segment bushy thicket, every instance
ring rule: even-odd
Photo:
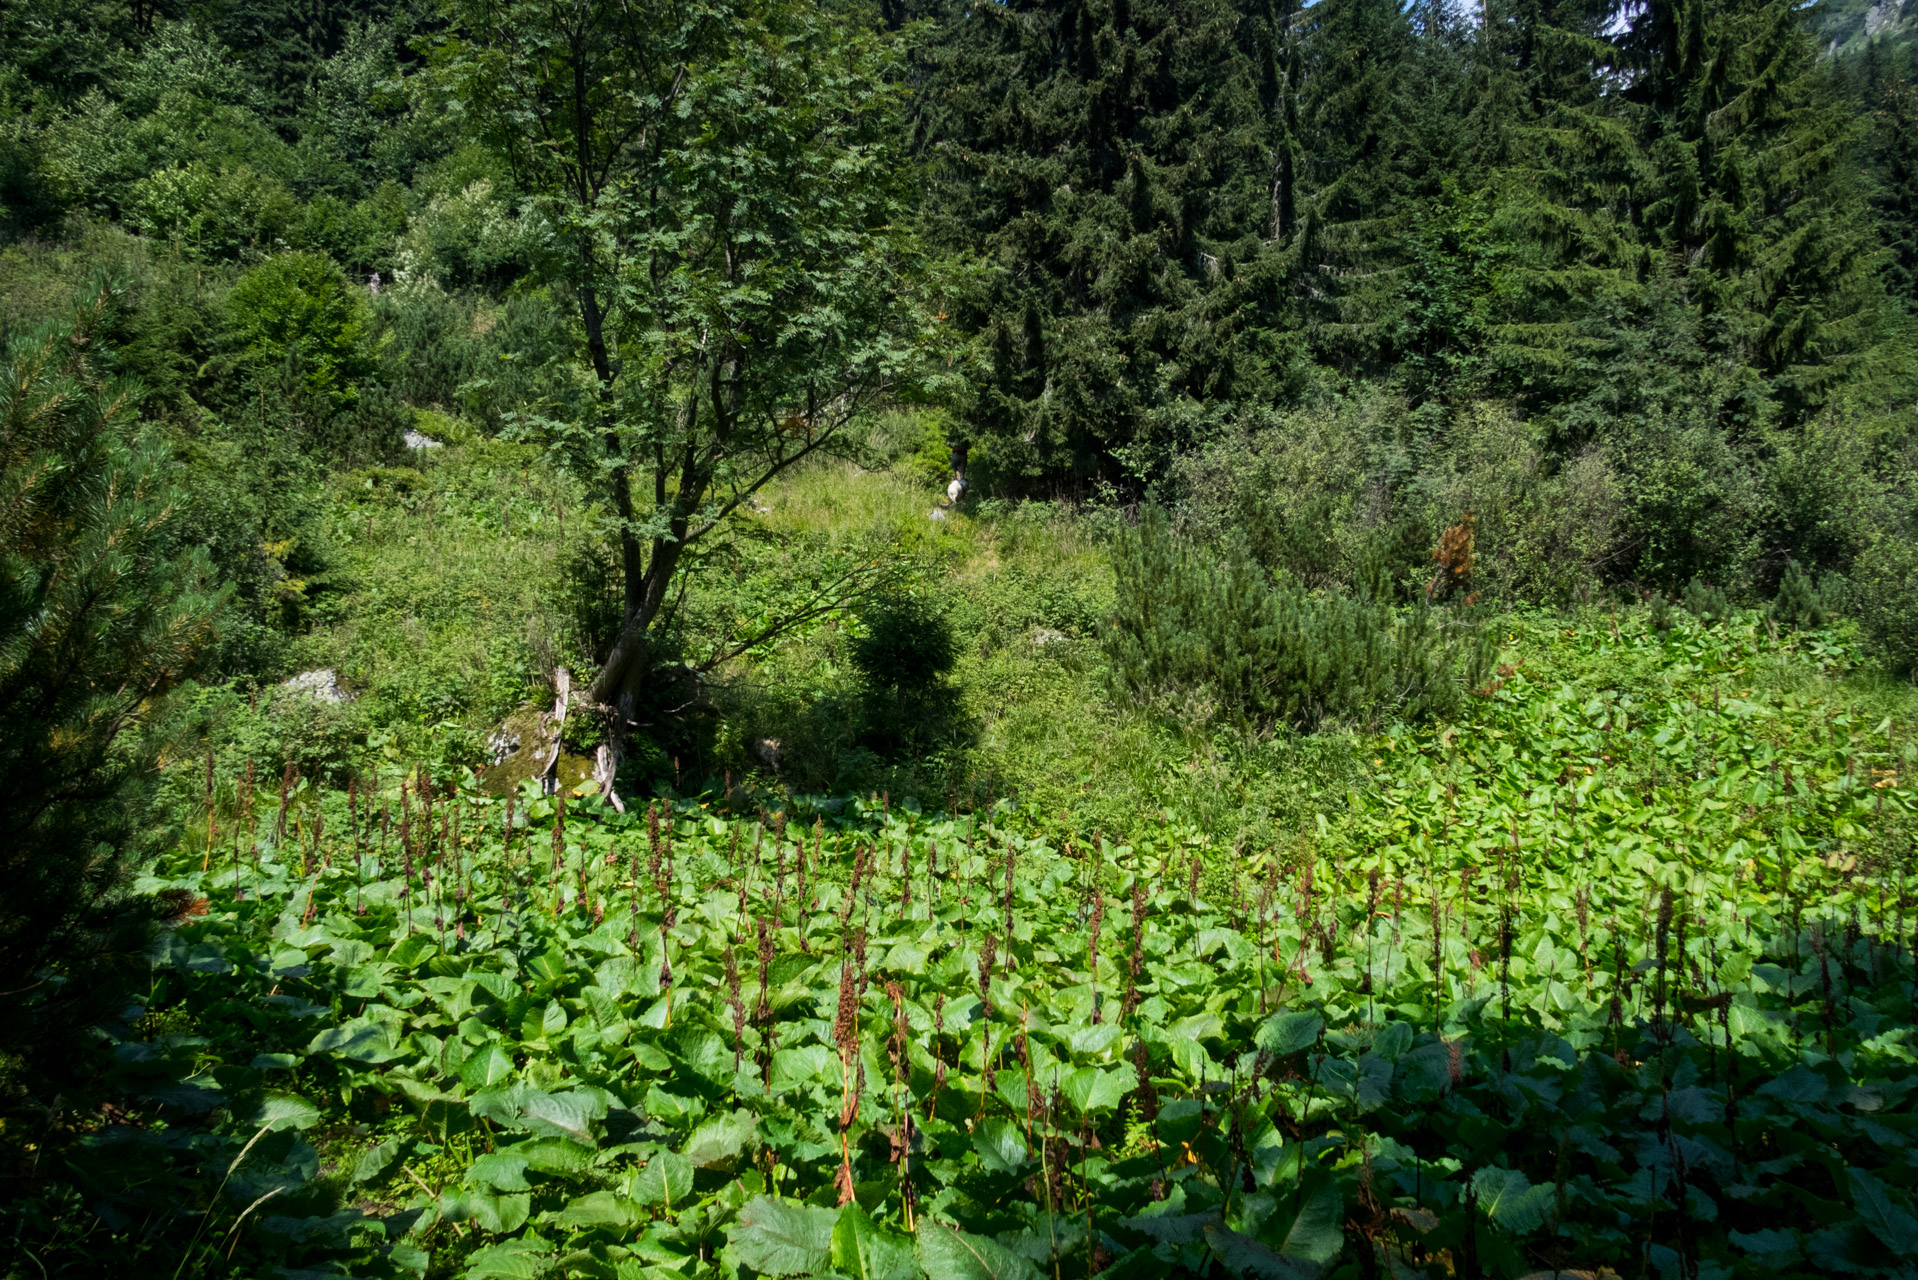
[[[1255,415],[1180,457],[1158,489],[1179,528],[1209,546],[1230,547],[1305,584],[1412,600],[1433,579],[1432,551],[1444,530],[1472,514],[1474,553],[1464,591],[1491,605],[1574,605],[1618,596],[1621,585],[1678,599],[1699,582],[1725,593],[1726,605],[1770,602],[1781,625],[1810,628],[1838,616],[1857,616],[1878,652],[1902,670],[1895,623],[1918,605],[1909,577],[1889,567],[1909,544],[1909,473],[1894,433],[1847,412],[1832,411],[1795,432],[1765,431],[1737,440],[1709,425],[1700,407],[1671,394],[1670,411],[1602,419],[1576,452],[1557,445],[1545,424],[1488,401],[1444,409],[1373,391],[1286,413]]]
[[[1121,533],[1114,551],[1116,586],[1114,610],[1103,638],[1117,689],[1133,697],[1197,700],[1230,719],[1266,726],[1282,723],[1309,730],[1328,720],[1374,723],[1396,715],[1415,720],[1454,712],[1483,665],[1477,631],[1443,611],[1421,605],[1402,610],[1385,601],[1306,587],[1285,569],[1273,575],[1243,554],[1218,555],[1180,540],[1157,509],[1148,509],[1136,527]]]

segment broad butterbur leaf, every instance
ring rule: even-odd
[[[1285,1056],[1301,1051],[1316,1042],[1324,1027],[1324,1020],[1318,1013],[1309,1011],[1296,1011],[1276,1014],[1261,1024],[1257,1031],[1255,1039],[1259,1048],[1277,1056]]]
[[[644,1221],[645,1215],[639,1204],[608,1191],[598,1191],[573,1199],[552,1219],[557,1225],[571,1229],[607,1228],[622,1234],[630,1233]]]
[[[693,1165],[681,1154],[663,1150],[649,1160],[634,1178],[632,1192],[634,1197],[642,1203],[675,1206],[684,1205],[693,1188]]]
[[[464,1280],[537,1280],[551,1270],[554,1260],[552,1253],[542,1244],[532,1241],[513,1240],[480,1249],[468,1258],[463,1273]]]
[[[695,1168],[708,1168],[733,1162],[755,1141],[757,1121],[751,1112],[741,1109],[708,1118],[694,1131],[682,1151],[684,1158]]]
[[[741,1210],[736,1224],[728,1233],[729,1246],[747,1266],[770,1276],[798,1276],[821,1270],[827,1265],[838,1212],[759,1195]]]
[[[514,1068],[513,1059],[499,1045],[489,1043],[468,1056],[461,1065],[459,1073],[461,1082],[470,1092],[489,1087],[508,1079]]]
[[[1110,1111],[1123,1101],[1133,1086],[1133,1080],[1119,1069],[1105,1069],[1086,1067],[1071,1072],[1060,1081],[1061,1093],[1080,1111],[1089,1115]]]
[[[930,1220],[923,1220],[917,1233],[917,1250],[919,1262],[929,1280],[1041,1280],[1041,1273],[1032,1263],[985,1237],[959,1231]]]
[[[1002,1116],[992,1116],[978,1123],[973,1131],[973,1144],[986,1168],[1001,1172],[1015,1172],[1023,1168],[1031,1157],[1021,1128],[1009,1118]]]
[[[918,1274],[914,1246],[909,1239],[881,1230],[860,1206],[855,1203],[842,1207],[832,1234],[831,1261],[834,1268],[854,1280],[915,1280]]]
[[[1257,1277],[1261,1280],[1314,1280],[1323,1270],[1318,1264],[1307,1260],[1284,1257],[1252,1238],[1226,1228],[1215,1222],[1208,1222],[1203,1229],[1203,1237],[1214,1255],[1227,1270],[1236,1275]]]
[[[1477,1171],[1472,1181],[1479,1207],[1489,1219],[1502,1229],[1516,1235],[1525,1235],[1537,1230],[1544,1224],[1546,1213],[1553,1204],[1555,1189],[1551,1182],[1532,1186],[1523,1171],[1487,1166]]]
[[[1319,1264],[1329,1263],[1344,1247],[1344,1199],[1335,1178],[1326,1169],[1307,1168],[1298,1188],[1289,1191],[1281,1186],[1276,1196],[1277,1210],[1261,1224],[1259,1238],[1284,1258]]]
[[[1862,1169],[1853,1167],[1847,1170],[1855,1208],[1866,1226],[1892,1252],[1902,1257],[1918,1255],[1918,1221],[1877,1176]]]

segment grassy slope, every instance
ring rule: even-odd
[[[714,719],[703,772],[683,771],[683,790],[716,784],[724,776],[791,793],[891,792],[942,810],[1014,794],[1064,828],[1124,832],[1150,821],[1188,827],[1216,846],[1263,845],[1277,829],[1295,830],[1370,772],[1368,735],[1331,730],[1308,736],[1194,729],[1203,707],[1119,708],[1110,703],[1095,630],[1112,597],[1103,518],[1037,505],[972,504],[941,522],[927,519],[939,495],[905,467],[879,473],[836,462],[811,467],[767,488],[739,539],[710,554],[685,613],[708,625],[797,596],[791,578],[835,555],[885,555],[903,566],[906,585],[939,601],[960,644],[949,724],[921,754],[888,760],[861,744],[861,692],[845,644],[855,616],[825,619],[719,670],[707,690]],[[578,665],[580,591],[563,571],[589,537],[590,518],[574,487],[516,446],[479,442],[419,455],[417,470],[355,472],[337,480],[329,528],[344,590],[321,604],[316,628],[296,644],[297,666],[334,666],[362,697],[358,728],[395,748],[386,755],[471,755],[484,728],[538,690],[551,663]],[[1666,653],[1567,654],[1560,649],[1550,614],[1512,626],[1504,658],[1559,672],[1584,694],[1663,698],[1682,673]],[[1874,718],[1911,714],[1912,690],[1792,657],[1757,660],[1749,680],[1820,705],[1836,700]],[[762,737],[781,743],[780,769],[771,771],[749,745]]]
[[[847,656],[848,615],[812,625],[716,672],[708,693],[717,719],[701,774],[682,778],[687,790],[731,776],[794,792],[892,792],[940,809],[1015,794],[1086,829],[1123,830],[1149,815],[1195,826],[1222,843],[1303,819],[1315,789],[1341,789],[1354,764],[1344,736],[1250,738],[1180,729],[1181,716],[1114,708],[1109,702],[1095,630],[1112,596],[1102,519],[1038,505],[973,504],[934,522],[937,491],[904,468],[877,473],[834,461],[809,468],[768,487],[738,538],[711,552],[686,613],[708,623],[800,594],[786,578],[832,556],[863,550],[901,565],[907,589],[929,594],[943,607],[960,646],[951,682],[957,711],[925,751],[888,759],[861,742],[861,691]],[[420,728],[439,723],[470,752],[478,732],[535,690],[550,663],[579,665],[574,590],[561,571],[585,538],[590,518],[571,487],[512,446],[476,444],[420,455],[417,471],[356,472],[339,480],[330,528],[345,590],[321,607],[318,627],[295,647],[299,666],[334,666],[366,700],[366,728],[433,754]],[[749,744],[760,738],[781,742],[780,770],[771,772]]]

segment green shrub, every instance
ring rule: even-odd
[[[1817,630],[1825,626],[1836,609],[1842,594],[1841,582],[1830,574],[1816,583],[1796,560],[1789,561],[1769,613],[1775,625],[1785,630]]]
[[[70,321],[14,337],[6,346],[0,390],[0,509],[8,513],[7,537],[0,544],[0,831],[0,871],[8,888],[0,901],[0,969],[10,977],[0,995],[0,1088],[12,1054],[65,1070],[55,1042],[106,1008],[123,980],[145,973],[144,947],[155,904],[130,896],[131,861],[144,832],[160,743],[156,729],[168,693],[203,668],[226,604],[205,552],[182,536],[184,496],[172,487],[177,471],[162,444],[134,422],[138,394],[103,377],[96,348],[111,296],[103,289]]]
[[[1685,589],[1683,600],[1685,609],[1701,622],[1708,625],[1724,621],[1730,616],[1731,606],[1725,590],[1695,576]]]
[[[246,166],[215,168],[197,160],[181,167],[160,169],[135,181],[127,195],[124,213],[128,224],[148,236],[178,242],[195,257],[215,261],[229,259],[247,249],[265,245],[282,236],[299,218],[299,209],[291,192],[277,179]]]
[[[918,693],[932,687],[951,671],[957,659],[957,649],[945,617],[921,596],[901,595],[885,598],[861,611],[862,634],[853,637],[850,648],[853,665],[873,688],[888,692]]]
[[[1893,673],[1903,676],[1918,674],[1918,541],[1888,533],[1880,533],[1855,560],[1851,605],[1867,638],[1881,660]]]
[[[1670,603],[1661,591],[1653,590],[1646,595],[1647,614],[1650,625],[1654,631],[1663,634],[1670,631],[1674,622]]]
[[[245,364],[266,368],[288,362],[296,367],[307,390],[340,410],[358,398],[358,380],[370,370],[363,342],[367,326],[366,304],[328,257],[304,251],[277,254],[243,274],[227,298],[226,341]]]
[[[1169,694],[1210,699],[1215,713],[1263,727],[1282,722],[1307,730],[1329,720],[1378,721],[1397,714],[1412,719],[1445,715],[1458,709],[1467,678],[1476,678],[1483,658],[1471,632],[1442,627],[1440,611],[1417,607],[1401,612],[1384,603],[1305,589],[1287,573],[1270,578],[1246,556],[1215,557],[1174,536],[1157,509],[1149,509],[1136,528],[1123,532],[1115,549],[1116,605],[1103,639],[1114,681],[1122,695],[1142,699]]]
[[[287,228],[287,239],[293,246],[324,253],[359,275],[379,270],[390,273],[394,242],[405,228],[407,191],[397,183],[385,182],[368,198],[353,202],[329,192],[321,192],[303,203],[296,223]]]
[[[884,597],[867,605],[859,614],[860,631],[850,639],[850,659],[864,686],[864,739],[867,746],[885,755],[922,751],[951,735],[958,723],[958,702],[946,680],[957,662],[959,651],[946,614],[923,596],[900,594]]]
[[[1594,447],[1555,457],[1533,424],[1502,405],[1475,402],[1447,412],[1432,404],[1416,410],[1389,396],[1373,392],[1319,408],[1252,420],[1176,460],[1166,489],[1182,526],[1201,538],[1229,537],[1265,568],[1288,573],[1310,588],[1341,586],[1383,599],[1411,600],[1430,581],[1433,542],[1468,511],[1475,513],[1475,567],[1466,589],[1509,603],[1524,601],[1562,603],[1592,598],[1617,551],[1623,512],[1616,469],[1607,453]]]

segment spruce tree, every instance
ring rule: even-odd
[[[1656,171],[1640,195],[1644,235],[1680,275],[1723,355],[1750,367],[1764,377],[1788,416],[1799,418],[1825,401],[1840,380],[1888,364],[1888,332],[1876,241],[1853,168],[1847,164],[1854,133],[1797,6],[1785,0],[1651,0],[1636,16],[1624,41],[1633,74],[1630,98],[1642,108],[1645,146]]]
[[[1607,87],[1622,56],[1609,36],[1616,10],[1612,0],[1488,0],[1474,51],[1472,139],[1486,178],[1491,254],[1498,259],[1496,299],[1487,306],[1489,385],[1533,407],[1548,406],[1583,389],[1581,366],[1603,355],[1605,345],[1587,324],[1601,296],[1633,293],[1640,260],[1631,197],[1644,160],[1629,106]]]
[[[1419,43],[1410,15],[1391,0],[1319,0],[1301,13],[1297,112],[1302,144],[1298,219],[1285,243],[1294,323],[1305,327],[1316,358],[1348,372],[1382,372],[1394,353],[1392,340],[1407,239],[1416,206],[1432,193],[1430,137],[1422,137],[1418,118],[1424,86]]]
[[[1012,482],[1117,480],[1150,470],[1212,404],[1231,401],[1261,366],[1244,342],[1248,316],[1223,301],[1225,288],[1260,254],[1272,198],[1272,166],[1258,70],[1247,44],[1258,36],[1232,5],[1221,0],[1046,0],[1026,5],[977,4],[949,10],[925,52],[916,138],[931,167],[925,219],[934,238],[952,251],[983,260],[986,274],[958,304],[956,320],[982,336],[986,354],[971,421],[990,442],[987,452]]]
[[[1872,42],[1862,59],[1854,98],[1866,113],[1868,132],[1863,152],[1872,213],[1886,252],[1885,268],[1887,289],[1907,310],[1918,308],[1918,83],[1914,83],[1914,69],[1918,67],[1918,43]]]

